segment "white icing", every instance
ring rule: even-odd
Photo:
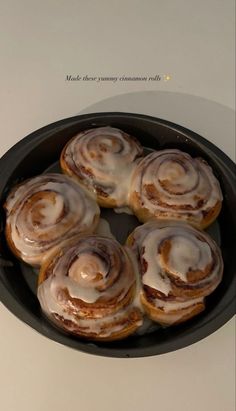
[[[95,234],[102,236],[106,236],[106,237],[115,239],[115,236],[112,234],[111,229],[109,222],[105,219],[100,217],[99,222],[95,230]]]
[[[44,200],[41,201],[42,208],[41,211],[40,211],[43,217],[42,220],[42,224],[44,225],[48,225],[55,224],[55,222],[60,216],[63,211],[64,205],[63,197],[61,195],[57,195],[55,198],[55,202],[53,203],[49,203]],[[40,205],[38,202],[38,206],[40,207]]]
[[[118,214],[124,213],[129,215],[133,215],[134,214],[132,210],[128,207],[117,207],[119,208],[115,208],[112,210]]]
[[[70,331],[77,331],[78,327],[82,329],[85,334],[92,334],[98,335],[101,337],[108,337],[115,333],[122,331],[128,324],[123,325],[122,318],[127,318],[129,314],[130,307],[126,307],[126,308],[101,318],[84,318],[79,316],[79,313],[74,313],[70,312],[64,307],[60,303],[57,299],[53,294],[52,291],[46,282],[51,279],[50,278],[47,280],[38,287],[38,298],[40,302],[41,307],[45,314],[55,321],[54,315],[56,314],[63,318],[64,320],[68,320],[72,322],[72,325],[65,327]],[[140,319],[136,324],[137,327],[142,325],[142,320]]]
[[[95,289],[95,288],[82,286],[78,284],[71,278],[60,275],[61,276],[57,275],[54,277],[49,277],[44,283],[44,287],[50,289],[52,294],[56,298],[58,291],[59,290],[64,288],[68,290],[70,296],[73,298],[79,299],[85,302],[90,304],[94,303],[98,300],[101,295],[102,294]]]
[[[171,290],[171,284],[169,278],[163,275],[162,274],[162,270],[158,256],[157,252],[158,240],[158,235],[156,235],[152,237],[147,237],[143,243],[143,247],[145,247],[145,251],[143,255],[143,259],[147,262],[147,269],[142,279],[143,284],[155,289],[161,292],[167,296]]]
[[[73,279],[80,285],[86,287],[87,282],[92,283],[94,280],[95,282],[98,272],[101,277],[101,283],[105,277],[108,273],[108,270],[104,268],[104,266],[100,260],[96,256],[92,255],[89,256],[85,254],[78,255],[76,260],[71,266],[68,273],[69,277]],[[99,281],[96,281],[96,284],[99,284]]]
[[[145,263],[146,270],[143,274],[142,279],[142,283],[162,293],[167,296],[172,292],[172,276],[180,279],[185,284],[192,285],[188,280],[187,275],[189,271],[204,271],[210,266],[214,257],[215,262],[210,273],[197,282],[195,282],[192,286],[200,289],[207,285],[207,289],[202,292],[202,296],[207,295],[215,289],[221,279],[223,268],[223,263],[220,251],[215,243],[205,232],[201,232],[186,224],[182,223],[166,223],[150,222],[136,228],[134,232],[134,243],[133,248],[138,247],[140,257]],[[169,241],[168,252],[162,254],[161,247],[165,246],[165,241]]]
[[[7,214],[7,225],[9,226],[12,240],[17,250],[21,253],[22,259],[31,264],[40,264],[47,253],[66,239],[71,238],[83,232],[91,232],[95,227],[96,216],[99,216],[99,208],[95,202],[89,197],[85,193],[73,180],[66,176],[52,173],[39,176],[27,181],[17,188],[10,195],[6,202]]]
[[[100,127],[79,133],[67,146],[64,155],[66,164],[74,170],[75,165],[82,166],[87,170],[92,172],[93,178],[85,174],[83,176],[84,183],[92,190],[96,192],[96,185],[100,186],[103,190],[108,193],[109,197],[116,201],[117,205],[120,206],[128,204],[128,193],[130,184],[131,176],[135,166],[135,158],[143,153],[140,147],[130,136],[118,129],[110,127]]]
[[[101,297],[111,299],[117,296],[117,300],[118,302],[122,300],[135,280],[133,273],[129,269],[130,265],[122,267],[124,274],[119,276],[110,287],[106,288],[100,292],[96,290],[103,284],[105,285],[109,278],[105,278],[107,273],[103,271],[102,263],[98,255],[92,255],[88,252],[83,253],[83,247],[91,247],[91,251],[96,252],[96,243],[90,242],[90,237],[86,237],[85,239],[81,240],[83,243],[81,248],[80,244],[75,246],[82,252],[70,268],[69,278],[64,276],[67,271],[68,261],[68,257],[66,252],[61,258],[54,268],[53,284],[58,289],[63,288],[63,284],[69,290],[69,294],[74,298],[77,298],[90,303],[94,303]],[[115,253],[118,243],[114,242],[103,237],[100,237],[100,242],[107,245],[112,259],[112,253]],[[121,258],[126,259],[120,264],[129,264],[129,259],[127,263],[127,258],[124,253]],[[85,280],[85,269],[88,269],[88,274]],[[95,280],[98,273],[103,277]],[[92,240],[97,241],[98,237],[92,237]],[[78,270],[77,276],[73,273],[76,269]],[[116,270],[116,267],[110,267],[110,270]],[[81,276],[81,268],[84,276],[83,280]],[[91,256],[93,258],[93,262],[91,265]],[[92,291],[87,291],[90,287]],[[79,260],[83,260],[82,264]],[[97,251],[99,254],[99,249]]]
[[[203,297],[198,297],[200,298],[186,300],[184,301],[167,301],[161,300],[157,298],[155,300],[155,305],[157,308],[161,308],[166,312],[164,313],[169,313],[173,311],[180,310],[190,307],[195,306],[193,305],[201,303],[205,300],[204,299]]]
[[[70,246],[56,262],[50,279],[50,283],[54,290],[67,288],[71,297],[80,299],[84,301],[93,303],[97,301],[99,297],[112,299],[117,296],[118,300],[122,300],[136,279],[130,269],[130,263],[128,258],[116,241],[104,237],[90,236],[80,240],[72,247]],[[109,287],[105,286],[108,280],[110,283],[110,275],[113,279]],[[113,258],[118,259],[117,266],[113,266]],[[86,298],[91,288],[92,297]],[[123,275],[116,275],[120,273],[121,268]],[[73,261],[71,265],[70,261],[71,257]],[[65,275],[68,271],[68,276]]]
[[[165,181],[178,192],[187,191],[191,190],[196,185],[197,181],[197,174],[193,167],[189,167],[188,174],[182,165],[172,159],[170,161],[166,160],[166,161],[160,163],[157,176],[160,182]]]
[[[117,310],[116,308],[109,308],[109,301],[104,309],[100,309],[96,304],[100,298],[106,299],[112,301],[115,297],[118,303],[124,299],[130,289],[135,283],[135,276],[131,264],[130,257],[130,252],[121,248],[116,241],[102,237],[91,236],[79,241],[73,248],[68,248],[56,261],[51,274],[38,288],[38,296],[42,309],[52,320],[56,314],[62,317],[63,319],[72,321],[72,325],[68,326],[72,332],[74,324],[75,331],[78,327],[85,327],[85,333],[94,333],[104,337],[120,331],[124,328],[128,326],[129,322],[122,324],[122,318],[128,318],[129,312],[135,309],[132,296],[128,307]],[[79,306],[74,306],[70,300],[66,301],[60,297],[60,290],[66,290],[69,294],[70,298],[76,299],[78,304],[80,300],[92,305],[90,319]],[[96,244],[103,243],[101,250],[103,254],[106,246],[110,247],[111,264],[106,258],[106,264],[99,256],[99,248],[96,249]],[[118,247],[121,251],[121,261],[122,267],[117,266],[117,268],[112,266],[113,253],[118,252],[112,247]],[[114,269],[119,271],[119,275],[107,288],[106,283],[110,281]],[[142,324],[141,314],[140,319],[136,323],[136,327]],[[73,261],[68,270],[67,267],[71,259]],[[88,252],[89,247],[91,247],[91,253]],[[73,259],[77,254],[77,259]],[[108,268],[112,271],[107,272]],[[68,272],[68,276],[64,275]]]
[[[204,270],[209,263],[210,265],[212,257],[211,252],[209,245],[206,242],[200,241],[196,238],[192,236],[185,237],[176,235],[171,241],[171,247],[168,264],[170,271],[179,277],[183,281],[187,282],[186,274],[188,273],[189,269],[194,270]]]
[[[210,166],[198,158],[193,159],[189,154],[173,149],[153,152],[142,159],[138,164],[132,178],[131,185],[131,199],[134,192],[138,193],[140,197],[140,203],[137,207],[147,208],[153,214],[158,216],[159,212],[168,214],[170,218],[186,218],[186,213],[194,218],[196,222],[202,219],[204,211],[211,209],[218,201],[222,201],[222,195],[219,183],[214,175]],[[146,189],[150,185],[155,188],[158,196],[154,192],[154,199],[147,196]],[[203,200],[203,204],[199,205],[199,200]]]
[[[136,282],[136,289],[135,294],[132,305],[135,307],[139,308],[143,313],[144,311],[143,306],[142,306],[140,298],[142,286],[141,281],[140,273],[137,259],[134,253],[131,249],[126,246],[125,245],[125,249],[132,263],[132,266],[134,271]]]

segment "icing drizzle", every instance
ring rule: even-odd
[[[193,306],[203,301],[205,296],[209,295],[218,285],[221,280],[223,271],[223,262],[220,250],[214,241],[210,238],[208,234],[200,231],[184,223],[172,222],[162,222],[152,221],[136,228],[132,235],[133,241],[131,247],[138,259],[142,280],[142,290],[149,303],[167,313]]]
[[[130,325],[130,321],[134,321],[135,328],[142,324],[142,316],[140,310],[132,305],[136,288],[136,279],[129,256],[125,249],[114,239],[94,235],[82,238],[64,248],[63,252],[55,256],[46,269],[45,280],[38,286],[38,297],[42,308],[46,315],[63,327],[80,335],[103,338],[121,331]]]
[[[213,173],[211,168],[205,161],[200,158],[193,158],[187,153],[174,149],[156,151],[143,158],[138,164],[132,178],[131,187],[131,203],[134,202],[133,207],[146,208],[153,216],[160,217],[165,217],[171,219],[186,219],[190,218],[197,223],[204,218],[204,214],[214,207],[217,203],[222,201],[222,195],[219,183]],[[138,195],[139,201],[137,206],[132,199],[135,193]]]
[[[100,211],[96,203],[70,178],[62,174],[50,173],[27,180],[13,190],[8,197],[5,206],[7,213],[7,228],[10,230],[11,240],[21,256],[23,260],[31,264],[40,264],[47,253],[64,241],[73,237],[81,233],[92,232],[95,228]]]
[[[78,177],[80,182],[84,184],[89,189],[95,193],[103,197],[109,197],[116,201],[117,206],[127,205],[128,201],[128,194],[131,175],[135,165],[136,158],[142,155],[142,148],[138,141],[119,129],[107,126],[88,130],[79,133],[68,143],[62,155],[63,158],[70,170]]]

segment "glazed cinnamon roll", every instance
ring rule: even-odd
[[[75,178],[90,191],[96,195],[98,203],[104,207],[119,207],[127,205],[127,199],[131,174],[135,164],[135,160],[142,155],[143,149],[137,140],[121,130],[107,126],[103,127],[86,130],[79,133],[67,143],[61,154],[61,166],[63,171],[67,174]]]
[[[210,166],[202,158],[193,158],[188,154],[179,150],[170,149],[168,150],[156,151],[143,158],[138,164],[132,178],[130,189],[130,196],[129,201],[131,207],[140,221],[145,222],[153,218],[161,220],[166,219],[185,221],[199,228],[204,228],[210,225],[217,217],[221,209],[222,199],[222,195],[219,183],[214,175]]]
[[[91,233],[96,228],[100,213],[99,208],[93,199],[88,196],[78,184],[68,177],[62,174],[51,173],[49,174],[41,175],[28,180],[19,185],[12,190],[6,200],[5,207],[7,216],[6,221],[6,238],[9,246],[15,255],[27,263],[36,266],[40,265],[50,252],[64,241],[74,237],[82,233]]]
[[[223,268],[223,262],[220,249],[208,234],[197,229],[185,223],[175,222],[162,222],[152,221],[136,228],[132,234],[128,238],[127,243],[131,248],[135,254],[138,260],[141,277],[141,301],[148,316],[153,320],[163,325],[169,325],[181,323],[193,317],[204,309],[204,298],[213,292],[219,284],[222,278]]]
[[[93,235],[79,239],[75,242],[69,244],[49,258],[41,268],[39,277],[38,296],[42,310],[46,316],[60,328],[72,334],[94,340],[110,341],[124,338],[133,333],[142,323],[142,312],[132,304],[136,294],[136,281],[132,263],[125,249],[114,239]]]

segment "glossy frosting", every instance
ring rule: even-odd
[[[96,202],[91,199],[72,179],[62,174],[50,173],[33,178],[23,183],[14,189],[8,197],[5,206],[7,213],[7,228],[10,235],[10,240],[23,260],[31,264],[41,264],[45,255],[62,242],[84,232],[90,232],[94,230],[100,212]]]
[[[47,267],[43,267],[44,275],[44,281],[38,286],[38,297],[42,308],[47,316],[64,328],[77,334],[94,338],[105,338],[115,333],[119,333],[129,325],[129,317],[137,314],[136,328],[142,324],[142,315],[133,305],[136,288],[136,279],[129,256],[125,249],[114,239],[94,235],[79,239],[75,244],[70,245],[64,249],[62,254],[56,255]]]
[[[223,263],[220,249],[207,233],[200,231],[185,223],[171,222],[160,222],[152,221],[136,228],[131,236],[130,242],[130,246],[139,261],[139,269],[141,274],[142,292],[149,303],[155,307],[160,309],[167,313],[179,311],[195,305],[203,301],[205,296],[209,295],[218,285],[222,279],[223,267]]]
[[[190,220],[200,223],[208,211],[215,207],[217,203],[222,201],[222,195],[219,183],[213,173],[211,168],[205,161],[200,158],[193,158],[188,154],[178,150],[172,149],[167,150],[156,151],[148,155],[139,162],[134,173],[131,184],[131,206],[135,209],[141,208],[146,209],[154,216],[162,218]]]
[[[122,206],[127,204],[127,199],[131,176],[134,166],[136,158],[142,154],[142,149],[138,141],[131,137],[126,133],[118,129],[107,126],[88,130],[81,132],[71,140],[62,154],[63,161],[67,164],[67,167],[73,176],[77,176],[81,183],[98,195],[105,198],[108,197],[116,201],[116,206]]]

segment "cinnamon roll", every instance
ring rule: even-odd
[[[137,140],[121,130],[107,126],[103,127],[86,130],[79,133],[67,143],[61,154],[61,165],[63,172],[77,179],[78,182],[96,195],[98,203],[104,207],[119,207],[127,205],[127,199],[131,174],[135,164],[135,160],[142,155],[143,149]]]
[[[213,292],[220,282],[222,278],[223,268],[223,262],[220,249],[209,235],[185,223],[175,222],[162,222],[152,221],[136,228],[126,241],[135,254],[138,260],[141,279],[141,301],[148,316],[153,320],[163,325],[168,325],[177,324],[187,320],[204,310],[204,298]]]
[[[132,178],[130,189],[130,195],[129,200],[130,206],[140,221],[145,222],[153,218],[161,220],[182,220],[202,229],[210,225],[217,217],[221,209],[222,199],[221,189],[218,181],[214,175],[210,166],[202,158],[193,158],[188,154],[179,150],[173,149],[156,151],[143,158],[138,164]]]
[[[5,204],[6,214],[6,238],[9,246],[14,254],[27,263],[36,266],[41,265],[44,259],[54,248],[59,246],[64,241],[74,237],[82,233],[91,233],[96,228],[100,213],[99,207],[94,200],[87,195],[79,185],[70,178],[62,174],[50,173],[35,177],[24,182],[13,189],[8,196]]]
[[[91,235],[77,240],[67,245],[60,251],[51,256],[41,267],[39,278],[38,297],[42,310],[46,316],[60,328],[72,334],[92,340],[110,341],[126,337],[134,332],[142,323],[142,312],[132,304],[136,294],[136,280],[131,260],[125,249],[115,240],[101,236]]]

